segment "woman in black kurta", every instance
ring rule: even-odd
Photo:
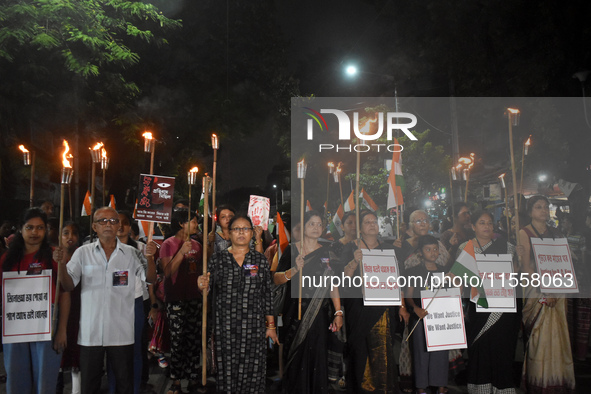
[[[468,313],[470,321],[467,325],[468,347],[468,392],[472,394],[491,393],[515,393],[515,384],[513,380],[513,364],[521,317],[521,300],[518,293],[516,298],[518,303],[517,308],[518,313],[498,312],[476,312],[475,303],[470,303]],[[475,254],[514,254],[514,247],[502,238],[493,241],[494,219],[489,212],[481,212],[472,216],[472,225],[476,237],[472,240]],[[458,254],[465,248],[467,242],[459,246]]]
[[[263,254],[249,249],[249,242],[253,235],[253,227],[249,218],[238,215],[231,220],[230,227],[232,246],[213,255],[208,268],[211,287],[213,294],[214,336],[217,370],[216,382],[218,392],[247,393],[264,393],[266,373],[266,337],[271,337],[277,344],[271,297],[271,279],[268,261]],[[206,277],[200,277],[200,287],[207,285]]]

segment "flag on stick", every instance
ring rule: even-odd
[[[306,201],[306,206],[305,211],[307,212],[312,211],[312,207],[309,200]]]
[[[405,184],[404,179],[402,173],[401,152],[398,151],[394,151],[393,154],[390,173],[388,179],[389,189],[387,204],[387,210],[404,204],[403,197],[403,193],[405,190]],[[397,139],[394,139],[394,143],[398,144]]]
[[[81,216],[87,216],[91,215],[91,195],[89,191],[87,190],[83,203],[81,212]]]
[[[486,298],[486,294],[481,282],[479,272],[476,261],[475,256],[473,241],[471,240],[467,242],[465,247],[449,271],[454,275],[467,278],[468,283],[472,283],[471,278],[475,277],[478,279],[473,281],[480,285],[471,288],[471,301],[488,309],[488,303]]]
[[[374,212],[378,211],[378,207],[377,205],[364,189],[363,187],[361,193],[360,197],[362,198],[362,202],[364,206]]]
[[[344,212],[355,210],[355,196],[354,191],[351,191],[351,193],[347,199],[344,204]]]
[[[343,205],[339,205],[339,206],[335,215],[334,216],[332,221],[330,225],[330,231],[332,235],[333,233],[333,238],[336,234],[340,234],[340,237],[344,235],[342,228],[342,219],[344,215]]]

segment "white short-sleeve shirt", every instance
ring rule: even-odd
[[[118,239],[116,248],[107,262],[106,254],[98,240],[90,244],[85,245],[77,249],[67,265],[67,271],[75,285],[81,282],[81,298],[80,327],[78,339],[78,344],[84,346],[119,346],[134,344],[134,316],[136,276],[145,281],[145,272],[138,258],[137,252],[133,247],[123,244]]]

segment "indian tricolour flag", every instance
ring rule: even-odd
[[[481,282],[476,260],[475,255],[473,241],[469,240],[463,250],[451,268],[449,273],[462,277],[466,276],[467,283],[471,283],[471,278],[476,277],[478,280],[479,285],[476,287],[472,287],[471,292],[470,300],[485,308],[488,308],[488,304],[485,292]],[[472,281],[476,283],[476,280]]]
[[[340,204],[336,213],[334,216],[332,221],[330,225],[330,231],[333,236],[333,238],[336,234],[340,234],[340,237],[344,235],[342,228],[342,219],[344,215],[344,213],[343,206]]]
[[[405,184],[402,172],[401,152],[395,150],[393,154],[390,173],[388,179],[389,189],[387,204],[387,210],[404,204],[403,197],[403,193],[405,190]],[[394,144],[398,145],[397,139],[394,139]]]
[[[364,189],[363,187],[360,194],[360,195],[361,196],[363,205],[372,211],[375,212],[378,210],[378,206]]]
[[[344,204],[344,212],[346,212],[351,211],[355,209],[355,196],[354,191],[351,191],[351,193],[347,199]]]

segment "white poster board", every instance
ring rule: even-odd
[[[449,289],[440,289],[435,298],[433,298],[436,291],[424,290],[421,291],[421,300],[422,308],[427,310],[428,314],[423,320],[425,332],[427,348],[429,352],[433,351],[459,349],[467,348],[467,343],[461,299],[460,289],[456,288]]]
[[[482,279],[488,305],[488,309],[476,304],[476,312],[517,312],[516,297],[516,288],[511,285],[509,280],[513,272],[513,266],[512,255],[508,254],[486,254],[475,254],[480,276]]]
[[[540,281],[539,284],[540,291],[544,293],[578,293],[579,289],[568,243],[566,238],[544,238],[532,237],[530,240],[533,250]],[[537,286],[533,282],[531,286]]]
[[[51,341],[51,328],[52,270],[43,270],[40,275],[26,275],[26,272],[4,272],[2,278],[3,304],[3,331],[2,335],[3,343],[17,343],[43,341]]]
[[[398,265],[394,250],[379,250],[375,249],[371,250],[362,249],[363,254],[362,273],[364,281],[363,283],[364,305],[369,306],[383,305],[386,306],[397,306],[401,305],[401,291],[398,285],[397,280],[399,273]]]
[[[248,213],[247,214],[251,219],[254,226],[262,226],[263,230],[268,230],[270,207],[270,199],[262,196],[251,195],[249,199]]]

